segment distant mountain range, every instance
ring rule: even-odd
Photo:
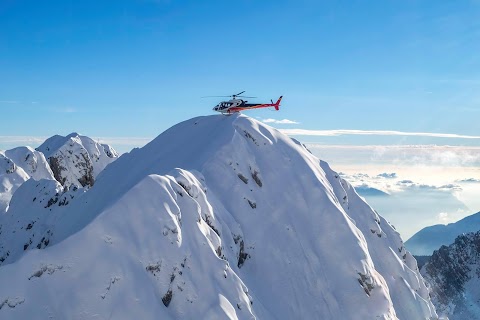
[[[415,255],[431,255],[433,251],[438,249],[443,245],[449,245],[453,243],[456,237],[464,233],[480,231],[480,212],[475,214],[468,216],[457,222],[446,225],[435,225],[424,228],[412,236],[405,244],[408,250]]]
[[[461,320],[480,319],[480,213],[476,213],[457,222],[446,225],[437,225],[425,228],[420,231],[406,242],[406,247],[417,255],[418,264],[421,268],[421,272],[427,281],[431,292],[432,299],[440,316],[453,320]]]
[[[358,185],[360,186],[356,186],[355,189],[359,195],[366,197],[386,197],[390,196],[388,193],[376,188],[371,187],[367,185]]]

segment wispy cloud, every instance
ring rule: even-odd
[[[457,180],[454,182],[461,183],[480,183],[480,179],[472,178],[468,178],[464,179]]]
[[[396,185],[400,187],[405,191],[409,189],[412,190],[422,190],[429,191],[427,190],[435,191],[433,190],[444,191],[452,192],[455,191],[462,191],[462,189],[459,185],[451,183],[437,186],[436,185],[421,183],[416,183],[411,180],[400,180],[402,181],[397,181]]]
[[[395,173],[380,173],[382,174],[378,174],[377,177],[382,177],[388,179],[393,179],[397,178],[397,174]]]
[[[261,120],[265,123],[283,124],[300,124],[299,122],[292,120],[287,119],[279,120],[270,118],[268,119]]]
[[[297,136],[330,136],[353,135],[369,135],[392,136],[416,136],[427,137],[446,138],[469,139],[480,139],[480,136],[465,135],[445,133],[412,132],[395,131],[379,130],[346,130],[342,129],[336,130],[319,130],[297,129],[280,129],[281,132],[288,135]]]
[[[33,136],[0,136],[0,143],[13,143],[32,142],[43,142],[46,138],[47,137]]]
[[[35,101],[27,102],[26,101],[10,100],[0,100],[0,104],[36,104],[39,102]]]
[[[0,100],[0,104],[16,104],[20,103],[19,101],[11,100]]]
[[[362,165],[363,164],[413,166],[431,166],[454,167],[476,167],[480,166],[480,147],[460,146],[415,145],[367,145],[363,146],[349,145],[326,145],[315,143],[306,143],[307,147],[318,157],[337,165],[348,164]]]
[[[5,150],[21,146],[27,146],[36,147],[38,146],[45,141],[47,137],[35,136],[0,136],[0,150]]]

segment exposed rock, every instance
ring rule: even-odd
[[[78,186],[89,187],[93,186],[98,175],[107,165],[117,159],[118,155],[114,149],[110,146],[93,141],[91,138],[73,133],[65,137],[61,136],[54,136],[46,140],[37,150],[43,152],[48,159],[51,168],[55,179],[63,185],[68,187],[73,184]]]
[[[422,273],[430,287],[432,299],[440,315],[448,316],[450,320],[456,320],[473,319],[478,317],[478,303],[480,300],[480,295],[477,288],[480,280],[480,230],[479,232],[464,234],[456,238],[454,243],[448,246],[443,246],[436,250],[421,270]]]

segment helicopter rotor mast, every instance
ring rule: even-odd
[[[241,95],[246,91],[244,91],[240,92],[241,93],[231,95],[232,98],[235,99],[238,97],[247,98],[256,98],[258,97],[245,96]]]
[[[232,97],[234,99],[236,99],[236,97],[241,95],[241,94],[245,92],[246,91],[243,91],[237,94],[233,94]]]

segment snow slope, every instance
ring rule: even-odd
[[[68,205],[75,197],[83,193],[84,189],[73,188],[69,189],[60,185],[55,179],[43,179],[38,181],[30,179],[20,185],[14,194],[10,202],[7,213],[0,215],[0,266],[14,261],[23,255],[26,250],[36,248],[41,249],[49,245],[50,239],[52,233],[49,228],[55,222],[50,222],[58,218],[59,211],[53,209]]]
[[[32,178],[36,180],[45,179],[53,179],[53,174],[49,167],[45,157],[42,153],[37,151],[30,147],[18,147],[4,152],[5,156],[12,160],[16,165],[20,167]]]
[[[36,180],[45,179],[54,179],[53,175],[43,154],[29,147],[19,147],[5,151],[0,151],[0,214],[3,214],[6,210],[12,196],[19,186],[29,179],[32,178]]]
[[[114,149],[108,145],[98,143],[88,137],[79,135],[75,132],[65,137],[57,135],[46,140],[37,150],[42,152],[48,160],[56,180],[65,186],[75,185],[85,187],[91,187],[95,182],[96,177],[106,166],[117,159],[118,155]]]
[[[468,216],[454,223],[446,225],[436,225],[424,228],[411,237],[405,244],[410,251],[415,255],[431,255],[433,251],[438,249],[443,245],[449,245],[453,243],[456,237],[464,233],[475,232],[480,230],[480,211],[478,213]]]
[[[12,251],[0,270],[0,314],[1,319],[43,318],[188,319],[196,318],[245,319],[436,319],[436,314],[414,260],[405,249],[398,233],[360,198],[351,186],[300,144],[265,125],[243,115],[196,117],[172,127],[143,148],[124,155],[99,174],[94,186],[86,192],[76,191],[67,205],[59,205],[60,199],[45,208],[36,204],[35,222],[29,230],[15,229],[24,236],[5,241],[4,252]],[[30,193],[49,189],[43,201],[65,195],[57,186],[30,185],[15,192],[9,212],[12,220],[26,210],[19,205],[33,202]],[[25,248],[25,234],[36,234],[31,244]],[[9,224],[3,226],[0,238],[11,232]]]

